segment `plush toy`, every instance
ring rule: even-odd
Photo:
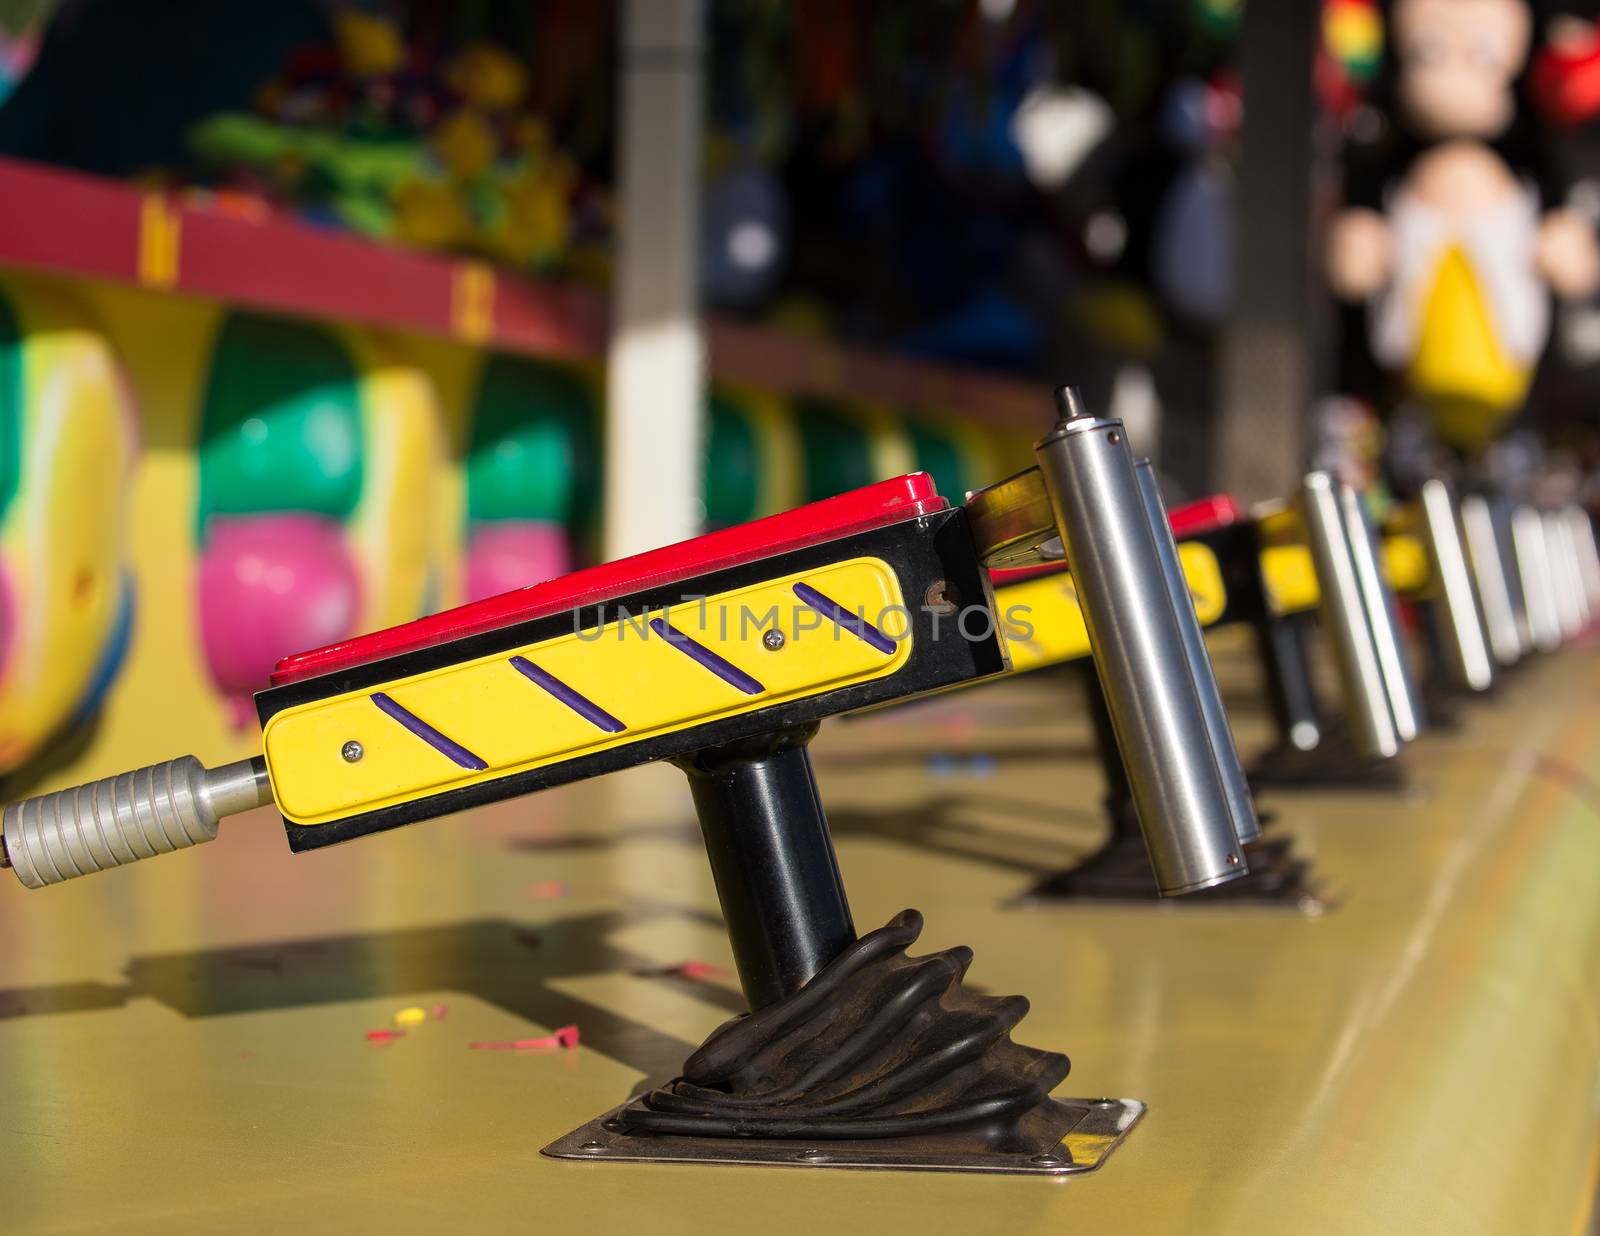
[[[469,44],[435,67],[427,46],[409,47],[398,27],[387,17],[351,10],[338,15],[335,45],[303,49],[256,97],[256,114],[223,111],[192,127],[187,144],[205,178],[296,209],[309,218],[417,247],[473,253],[518,267],[546,270],[561,266],[572,252],[578,205],[592,195],[573,156],[553,142],[546,122],[528,108],[529,76],[522,62],[506,48],[484,40]]]
[[[1322,34],[1315,65],[1315,78],[1318,96],[1325,111],[1339,119],[1346,119],[1364,102],[1367,89],[1382,68],[1383,22],[1376,0],[1324,0],[1322,16]]]
[[[490,42],[478,42],[468,46],[450,60],[444,71],[445,81],[468,105],[490,114],[508,113],[521,106],[527,92],[527,74],[521,62],[504,48]]]
[[[1550,295],[1581,299],[1600,283],[1600,254],[1590,221],[1567,207],[1528,117],[1519,111],[1518,88],[1533,34],[1533,16],[1524,0],[1394,0],[1388,11],[1391,80],[1379,83],[1379,102],[1388,102],[1392,121],[1380,139],[1351,151],[1345,206],[1333,221],[1327,257],[1329,279],[1338,296],[1366,304],[1370,352],[1382,367],[1401,376],[1408,393],[1428,409],[1439,437],[1457,448],[1475,452],[1493,438],[1522,404],[1550,329]]]
[[[1558,123],[1572,125],[1588,123],[1600,112],[1600,31],[1593,23],[1575,15],[1567,14],[1552,17],[1546,28],[1546,46],[1536,58],[1530,76],[1534,98],[1543,111]]]
[[[406,50],[403,38],[396,23],[384,14],[344,8],[335,15],[334,32],[339,57],[346,74],[355,81],[369,81],[396,73],[406,61]]]
[[[1155,285],[1166,305],[1193,323],[1213,329],[1224,320],[1233,299],[1235,194],[1228,150],[1238,131],[1241,106],[1238,84],[1225,74],[1210,82],[1188,77],[1174,84],[1163,105],[1161,120],[1163,138],[1182,161],[1156,213],[1149,260]]]

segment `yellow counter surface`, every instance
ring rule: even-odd
[[[1591,1223],[1600,1105],[1600,652],[1572,650],[1530,666],[1451,734],[1430,734],[1407,755],[1415,786],[1407,794],[1277,794],[1262,804],[1314,859],[1343,905],[1325,917],[1211,905],[1016,910],[1005,902],[1097,843],[1099,783],[1071,681],[1047,673],[823,728],[815,753],[859,927],[876,926],[909,904],[928,917],[921,948],[973,945],[972,982],[1034,1002],[1016,1037],[1073,1056],[1065,1094],[1140,1097],[1151,1111],[1097,1175],[1065,1180],[812,1170],[577,1164],[541,1159],[538,1149],[672,1067],[740,1002],[734,978],[663,974],[683,961],[730,962],[686,789],[674,771],[655,767],[293,858],[266,813],[226,822],[218,844],[35,894],[0,882],[0,1222],[7,1233],[283,1231],[762,1232],[1577,1233]],[[1234,636],[1218,658],[1246,751],[1267,737]],[[471,1041],[527,1039],[575,1021],[584,1036],[578,1050],[536,1054],[470,1049]],[[447,1009],[388,1045],[365,1039],[404,1006]]]

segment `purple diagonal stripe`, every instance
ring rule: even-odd
[[[739,690],[750,695],[761,694],[765,689],[761,683],[710,649],[671,627],[663,618],[650,619],[650,628],[674,647]]]
[[[892,654],[896,648],[896,642],[863,618],[846,610],[839,604],[805,583],[795,583],[792,589],[801,601],[821,614],[842,629],[856,636],[877,650],[886,654]]]
[[[485,761],[421,719],[383,692],[371,694],[370,699],[379,709],[436,750],[460,766],[473,771],[484,771],[488,766]]]
[[[546,671],[518,654],[510,658],[510,663],[514,669],[601,730],[610,733],[620,733],[626,729],[624,723],[590,700]]]

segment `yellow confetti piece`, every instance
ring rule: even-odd
[[[394,1024],[401,1026],[413,1026],[421,1024],[428,1019],[428,1011],[420,1006],[412,1006],[398,1010],[393,1016]]]

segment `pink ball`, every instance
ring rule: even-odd
[[[567,528],[559,522],[516,520],[488,522],[475,525],[470,536],[466,567],[466,600],[472,601],[518,589],[563,575],[572,569]]]
[[[278,659],[353,635],[360,602],[360,580],[340,524],[314,515],[281,513],[249,517],[217,517],[208,522],[200,565],[199,596],[203,648],[214,680],[246,718],[249,695],[265,686]]]

